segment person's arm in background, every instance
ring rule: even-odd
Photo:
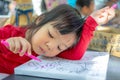
[[[97,25],[99,24],[99,25],[107,23],[107,22],[113,18],[115,14],[114,9],[107,7],[105,8],[104,8],[100,10],[93,12],[86,20],[83,26],[83,28],[82,32],[80,36],[80,40],[79,41],[73,48],[66,50],[58,55],[58,57],[66,58],[67,59],[76,60],[81,59],[87,49],[90,42],[93,36],[93,32],[95,31]]]

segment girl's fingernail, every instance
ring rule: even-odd
[[[18,55],[23,56],[24,54],[19,53],[21,54]]]
[[[32,53],[28,53],[29,57],[31,54]]]

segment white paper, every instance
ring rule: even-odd
[[[24,75],[36,76],[40,77],[55,78],[60,79],[77,80],[79,79],[84,80],[105,80],[106,78],[107,66],[108,64],[109,54],[104,52],[99,52],[87,51],[81,60],[69,60],[56,57],[52,58],[44,57],[39,56],[39,58],[43,61],[41,62],[33,60],[26,62],[28,63],[22,64],[22,65],[15,68],[15,74]]]
[[[9,76],[9,74],[1,73],[0,74],[0,80],[1,80]]]

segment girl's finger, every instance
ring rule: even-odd
[[[27,48],[28,48],[27,44],[24,40],[20,42],[21,44],[21,50],[19,55],[22,56],[27,52]]]
[[[15,45],[14,53],[19,53],[21,48],[20,41],[18,39],[14,39],[17,41],[14,41]]]
[[[26,51],[28,55],[31,55],[31,47],[30,43],[26,40],[25,39],[26,47],[27,47]]]
[[[6,41],[9,43],[9,47],[10,51],[14,52],[15,46],[14,47],[15,43],[14,45],[14,39],[10,39]]]
[[[28,44],[28,50],[27,51],[28,55],[31,55],[31,46],[32,45]]]
[[[104,17],[103,14],[107,12],[109,8],[110,7],[106,7],[100,10],[98,10],[97,15],[98,16],[100,17],[98,18]]]
[[[100,12],[101,10],[101,12],[106,10],[110,8],[108,5],[107,7],[105,7],[99,10]]]
[[[109,20],[113,18],[115,15],[115,10],[111,8],[108,10],[109,16],[108,14],[108,18]]]
[[[109,13],[106,12],[102,13],[98,19],[99,23],[99,24],[103,24],[107,22],[108,20],[108,14]],[[102,16],[102,17],[101,18],[101,16]]]

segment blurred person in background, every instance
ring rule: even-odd
[[[9,11],[9,5],[10,1],[8,0],[0,0],[0,15],[8,15]]]
[[[83,17],[90,15],[94,10],[95,6],[94,0],[77,0],[76,2],[76,6],[78,10],[82,16]]]

